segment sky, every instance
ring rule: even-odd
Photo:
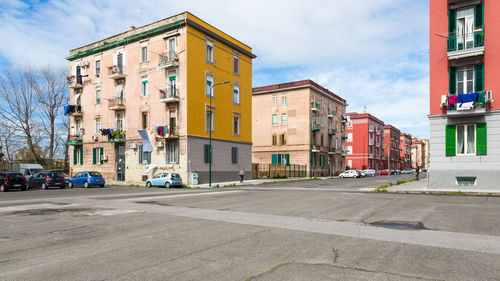
[[[407,133],[421,137],[429,137],[429,124],[427,116],[429,108],[429,0],[311,0],[307,1],[287,0],[255,0],[251,1],[233,0],[185,0],[181,1],[163,0],[138,1],[134,0],[35,0],[31,1],[11,0],[0,0],[0,70],[13,66],[68,66],[67,57],[70,49],[85,45],[127,30],[132,25],[138,27],[182,12],[188,11],[253,48],[253,53],[258,56],[253,62],[253,87],[311,79],[347,100],[347,112],[367,112]]]

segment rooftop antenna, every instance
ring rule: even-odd
[[[364,108],[364,113],[367,113],[367,106],[365,104],[363,108]]]

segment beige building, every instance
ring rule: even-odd
[[[345,142],[346,138],[345,127],[347,119],[345,115],[346,101],[325,88],[310,80],[305,80],[294,82],[253,88],[252,111],[253,122],[252,151],[252,163],[263,163],[307,165],[308,175],[317,176],[328,176],[337,175],[345,170]]]
[[[427,139],[420,139],[414,136],[412,138],[411,152],[412,166],[415,169],[417,166],[421,169],[428,169],[429,167],[429,140]]]
[[[212,181],[235,180],[241,168],[251,171],[251,146],[252,60],[255,56],[250,47],[187,12],[180,14],[106,38],[102,40],[71,50],[67,59],[70,63],[68,86],[71,90],[70,98],[71,104],[65,108],[66,114],[70,115],[71,137],[68,143],[71,147],[71,173],[88,170],[100,171],[109,183],[144,184],[144,179],[158,172],[175,172],[180,174],[185,183],[191,183],[191,175],[198,174],[200,184],[208,181],[210,166]],[[212,140],[210,149],[210,134]]]

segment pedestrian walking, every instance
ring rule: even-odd
[[[419,180],[419,175],[420,171],[418,165],[416,168],[416,180]]]
[[[239,172],[240,179],[240,183],[243,183],[245,173],[244,169],[241,169]]]

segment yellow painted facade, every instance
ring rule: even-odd
[[[252,58],[244,54],[238,53],[229,46],[212,38],[195,28],[188,26],[186,34],[187,42],[187,135],[209,137],[209,132],[205,129],[206,119],[205,110],[211,100],[205,95],[206,76],[207,72],[212,72],[215,84],[230,80],[228,84],[213,87],[212,105],[214,109],[214,131],[211,136],[216,139],[220,139],[252,143],[252,120],[251,116],[252,92]],[[252,49],[192,15],[187,12],[187,18],[250,53]],[[214,64],[206,61],[206,41],[208,37],[214,44]],[[233,113],[240,113],[240,135],[233,135]],[[240,101],[239,105],[233,103],[233,85],[236,81],[240,87]],[[240,70],[239,75],[233,73],[233,56],[236,52],[240,58]]]

